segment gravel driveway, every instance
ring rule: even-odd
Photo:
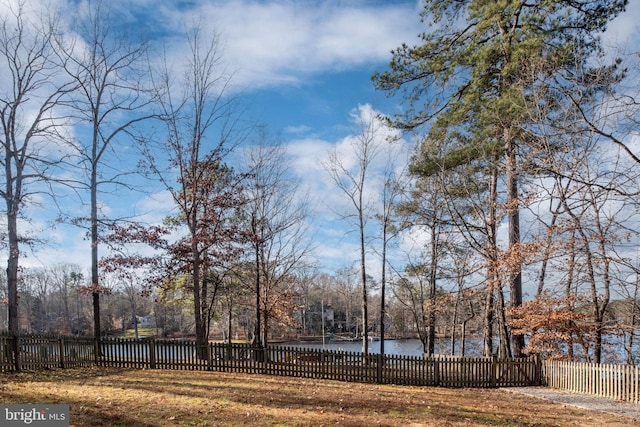
[[[599,411],[603,412],[632,418],[640,422],[640,405],[624,402],[620,402],[605,398],[582,394],[573,393],[548,387],[516,387],[514,388],[505,388],[504,390],[529,396],[540,398],[581,408]]]

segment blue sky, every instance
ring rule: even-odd
[[[104,0],[120,14],[118,25],[124,30],[143,33],[155,43],[166,45],[169,55],[180,62],[185,42],[176,36],[199,21],[205,30],[218,33],[224,48],[224,58],[228,69],[233,71],[234,90],[241,93],[247,107],[246,119],[267,124],[271,132],[280,132],[293,160],[294,169],[304,188],[310,189],[317,241],[316,258],[330,269],[346,266],[357,260],[357,240],[338,219],[335,210],[348,209],[321,166],[329,150],[336,148],[344,152],[356,128],[353,118],[371,115],[377,111],[392,115],[401,106],[375,90],[370,79],[373,72],[384,70],[391,58],[390,50],[404,42],[411,44],[417,41],[417,34],[425,29],[419,19],[420,2],[416,0],[328,0],[324,1],[192,0]],[[82,230],[59,226],[54,228],[43,219],[33,224],[48,241],[48,245],[23,260],[25,266],[49,265],[59,262],[72,262],[87,266],[89,262],[89,242],[85,240]],[[106,209],[145,213],[147,219],[155,215],[158,220],[166,213],[167,195],[160,192],[153,196],[143,195],[122,200],[111,199]],[[640,18],[640,0],[631,0],[629,11],[612,25],[604,41],[625,40],[636,33],[635,26]],[[71,10],[83,7],[84,1],[51,0],[52,5]],[[35,8],[45,7],[39,0],[29,0]],[[0,4],[14,3],[18,0],[0,0]],[[412,142],[403,140],[406,149]]]
[[[404,42],[412,42],[420,30],[418,1],[251,1],[110,0],[105,2],[118,17],[115,28],[135,34],[142,33],[158,48],[162,45],[172,62],[179,64],[186,49],[182,36],[191,26],[200,25],[204,31],[219,34],[226,70],[233,73],[232,90],[242,97],[245,121],[265,123],[271,132],[280,133],[283,143],[288,146],[293,166],[292,171],[301,181],[301,190],[309,190],[316,248],[314,255],[319,262],[331,269],[349,265],[357,260],[357,239],[337,217],[336,211],[348,208],[321,165],[334,147],[346,150],[360,117],[370,117],[377,112],[393,112],[396,103],[374,89],[370,78],[375,71],[383,70],[390,59],[390,51]],[[30,214],[35,219],[30,226],[47,242],[32,254],[25,249],[24,266],[51,265],[62,261],[88,266],[91,252],[84,230],[50,223],[52,208],[45,200],[42,205],[31,209]],[[116,215],[142,214],[146,222],[160,221],[167,213],[168,195],[158,186],[156,194],[121,193],[102,197],[103,209]],[[59,7],[80,13],[86,1],[51,0],[51,6],[32,0],[27,4],[35,9]],[[0,0],[6,4],[16,4],[18,0]],[[73,19],[73,14],[65,15],[62,20]],[[73,202],[66,204],[73,211]]]

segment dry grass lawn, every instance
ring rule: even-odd
[[[631,419],[569,407],[500,390],[431,388],[364,384],[295,378],[187,371],[109,369],[91,368],[83,369],[0,374],[0,403],[70,403],[71,425],[78,426],[357,426],[568,426],[594,427],[635,425]]]

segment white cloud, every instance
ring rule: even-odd
[[[386,143],[388,137],[398,137],[395,131],[387,128],[378,119],[379,112],[366,103],[353,109],[349,117],[352,131],[349,135],[333,141],[324,140],[312,137],[287,142],[287,152],[292,160],[292,172],[301,182],[303,187],[307,189],[313,205],[314,220],[318,243],[314,252],[317,259],[322,260],[323,267],[336,269],[359,263],[359,250],[357,226],[344,217],[355,213],[352,203],[336,185],[325,168],[331,152],[337,151],[344,166],[357,168],[358,161],[354,152],[354,143],[356,147],[362,123],[373,122],[376,129],[375,137],[383,149],[393,149],[408,155],[410,142],[401,140],[391,145]],[[373,204],[379,203],[383,182],[382,174],[387,165],[388,157],[386,151],[381,151],[375,161],[371,163],[366,185],[367,195]],[[369,270],[375,276],[380,269],[379,257],[371,252],[367,262]],[[371,228],[367,230],[367,240],[377,237],[375,229],[375,220],[370,220]],[[397,162],[406,166],[406,157]]]
[[[358,133],[362,131],[360,123],[374,122],[375,138],[383,149],[370,165],[370,173],[368,179],[368,183],[372,191],[368,192],[370,198],[376,198],[377,191],[372,188],[382,188],[381,175],[387,164],[388,158],[386,148],[401,151],[410,143],[401,140],[395,147],[385,143],[390,138],[398,137],[397,131],[389,129],[381,123],[377,117],[380,113],[367,104],[363,104],[352,110],[350,118],[352,125],[352,133],[336,141],[328,141],[312,137],[292,140],[287,143],[287,152],[292,160],[292,171],[302,182],[304,188],[308,189],[310,195],[316,198],[316,212],[320,215],[325,215],[329,218],[336,218],[336,212],[346,213],[353,207],[342,192],[338,190],[335,183],[326,169],[329,159],[329,153],[336,151],[344,167],[350,170],[356,167],[358,162],[354,148],[358,143]]]
[[[162,190],[140,200],[135,203],[136,221],[138,221],[150,225],[160,225],[167,216],[172,214],[171,210],[174,209],[175,202],[171,193],[169,190]]]
[[[284,129],[284,132],[288,134],[302,134],[310,132],[312,129],[308,126],[304,125],[301,125],[297,126],[289,126]]]
[[[295,84],[305,74],[347,69],[364,64],[385,61],[389,58],[389,52],[401,43],[413,40],[420,29],[417,11],[414,4],[372,5],[362,2],[346,6],[344,2],[330,1],[316,3],[285,1],[273,1],[267,2],[245,0],[220,2],[200,2],[194,9],[186,10],[167,1],[153,7],[162,15],[161,22],[174,22],[173,31],[181,31],[180,25],[201,23],[205,30],[220,33],[224,42],[226,60],[232,69],[238,70],[233,81],[242,86],[256,87],[286,83]]]
[[[89,241],[86,237],[86,231],[76,227],[59,224],[53,228],[49,225],[43,227],[39,237],[45,240],[43,246],[35,248],[35,254],[23,245],[22,250],[24,258],[20,260],[21,267],[32,268],[45,267],[65,263],[71,263],[89,267],[91,258],[91,245]],[[39,224],[38,228],[44,224]]]
[[[632,43],[633,39],[637,40],[640,36],[638,29],[638,18],[640,15],[640,1],[636,0],[631,0],[628,5],[625,12],[621,14],[611,22],[608,24],[607,29],[603,37],[603,42],[606,47],[613,46],[617,46],[621,44],[631,43],[632,47],[637,51],[636,44]]]

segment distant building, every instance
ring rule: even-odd
[[[301,323],[304,327],[304,334],[318,335],[322,333],[323,329],[325,333],[334,332],[335,326],[335,312],[333,307],[329,304],[322,306],[322,304],[315,304],[306,308],[306,310],[301,310],[300,315],[303,320]]]
[[[155,316],[151,315],[146,315],[148,316],[136,316],[138,325],[140,327],[146,327],[155,328],[156,326],[156,321]]]
[[[328,305],[324,307],[324,316],[325,326],[329,326],[331,328],[335,327],[334,326],[335,314],[334,308],[330,305]]]

